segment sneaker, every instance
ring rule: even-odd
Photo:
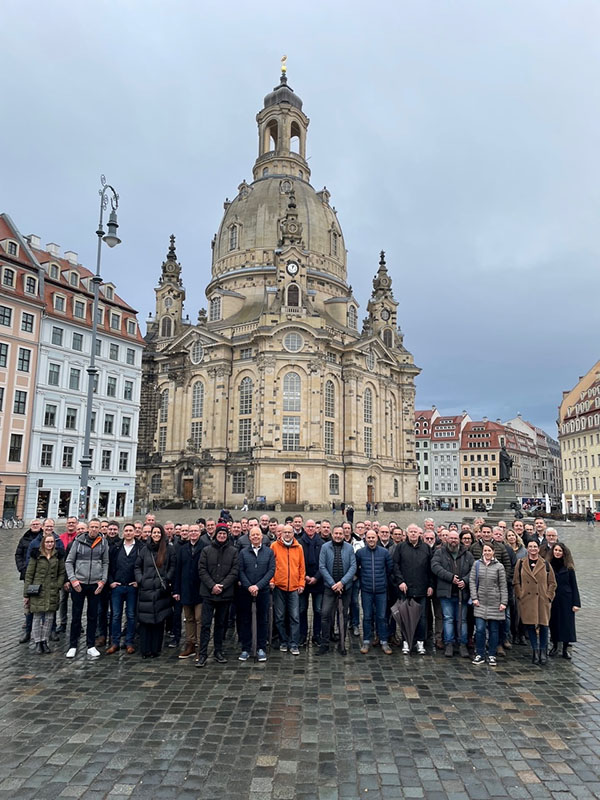
[[[77,649],[76,647],[72,647],[67,651],[66,656],[68,658],[74,658],[76,655]]]
[[[242,651],[239,656],[237,660],[244,662],[248,660],[249,659],[249,655],[248,651]]]
[[[504,646],[499,645],[497,648],[497,655],[500,656],[506,656],[506,653],[503,647]]]
[[[512,643],[509,641],[511,640],[505,640],[503,644],[504,649],[512,649]]]
[[[445,654],[444,652],[445,657],[453,657],[453,655],[454,647],[452,643],[449,643],[445,645]]]
[[[421,655],[427,654],[426,653],[426,649],[423,641],[417,641],[417,653]]]
[[[355,625],[354,627],[353,625],[352,632],[353,636],[358,637],[360,634],[359,626]]]
[[[325,644],[321,644],[316,654],[318,656],[322,656],[328,653],[330,648],[329,647],[329,646]]]
[[[214,660],[221,664],[225,664],[227,663],[227,659],[224,654],[224,653],[220,651],[214,653]]]
[[[173,649],[173,648],[177,648],[179,645],[179,641],[174,638],[176,637],[171,637],[168,642],[167,647]]]
[[[381,648],[384,654],[389,655],[393,654],[392,653],[392,649],[388,643],[389,642],[381,642]]]
[[[279,648],[280,652],[288,652],[288,648],[287,644],[281,644]]]
[[[267,655],[265,651],[261,649],[260,648],[257,652],[257,658],[258,662],[266,662],[267,660]]]
[[[465,644],[461,644],[460,643],[459,648],[460,657],[465,658],[469,658],[470,656],[467,646]]]
[[[100,655],[100,653],[95,646],[94,646],[87,649],[87,655],[92,658],[98,658]]]
[[[290,654],[295,656],[298,655],[299,655],[299,650],[298,646],[294,645],[292,645],[289,650]]]
[[[489,666],[494,667],[497,665],[497,661],[495,656],[489,656],[488,659]]]
[[[368,654],[370,650],[370,642],[365,640],[363,643],[362,647],[360,649],[361,654]]]
[[[480,655],[476,655],[472,661],[473,664],[477,665],[485,663],[485,661],[484,657]]]
[[[202,668],[206,666],[207,662],[207,656],[205,655],[198,655],[195,661],[195,667]]]
[[[407,641],[404,641],[402,647],[402,654],[406,655],[410,654],[410,649],[409,645]]]

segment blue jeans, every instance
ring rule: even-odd
[[[489,631],[488,652],[488,656],[496,656],[498,644],[500,625],[505,623],[497,620],[487,620],[476,617],[475,619],[476,631],[475,635],[476,645],[476,654],[482,657],[485,657],[486,635],[486,631]]]
[[[459,605],[457,597],[442,598],[440,600],[442,610],[443,620],[444,640],[445,644],[455,644],[455,624],[459,625],[458,612]],[[460,644],[466,645],[468,640],[466,619],[467,615],[467,601],[463,599],[461,611],[460,630]]]
[[[321,611],[323,595],[323,585],[321,584],[317,590],[312,589],[307,586],[304,591],[299,597],[299,615],[300,629],[299,633],[300,641],[308,640],[308,614],[309,598],[312,597],[313,622],[312,629],[312,636],[316,641],[320,641],[321,631]]]
[[[361,600],[363,612],[363,638],[364,642],[370,642],[372,638],[373,619],[375,616],[377,629],[381,643],[387,642],[388,632],[387,619],[387,592],[374,593],[367,591],[363,588],[361,591]]]
[[[136,619],[137,588],[129,585],[119,585],[112,590],[111,598],[112,618],[112,643],[117,646],[120,646],[123,606],[125,604],[127,621],[125,642],[127,646],[133,646],[135,633]]]
[[[299,620],[299,600],[300,596],[297,591],[292,591],[288,592],[275,587],[273,591],[274,617],[281,645],[298,646],[300,639],[299,635],[300,631]],[[289,638],[286,626],[286,611],[288,616],[289,628]]]
[[[360,580],[355,580],[352,585],[350,607],[351,627],[358,627],[360,622],[360,613],[359,600],[360,584]]]
[[[526,627],[532,648],[535,649],[546,650],[548,643],[548,626],[539,625],[539,644],[535,625],[526,625]]]

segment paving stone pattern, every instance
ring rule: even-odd
[[[336,653],[318,659],[312,647],[297,657],[275,652],[266,664],[238,663],[238,649],[228,641],[229,664],[196,669],[192,660],[178,661],[174,650],[165,650],[157,661],[121,654],[89,661],[82,650],[74,662],[66,661],[64,640],[50,656],[36,656],[28,645],[18,645],[22,606],[22,585],[16,579],[13,556],[19,532],[0,531],[0,586],[2,635],[0,639],[0,800],[56,798],[174,798],[190,800],[226,798],[322,800],[416,798],[461,800],[465,798],[599,798],[600,790],[599,590],[596,565],[600,554],[600,526],[594,534],[581,525],[564,532],[564,540],[574,549],[584,608],[577,618],[580,641],[573,649],[573,662],[552,658],[546,668],[529,663],[529,648],[517,647],[493,669],[438,655],[403,657],[397,649],[387,658],[377,649],[362,657],[353,638],[346,659]]]

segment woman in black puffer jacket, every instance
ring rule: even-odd
[[[155,523],[146,545],[141,551],[137,559],[135,570],[135,576],[138,587],[138,619],[140,626],[140,650],[143,658],[157,657],[162,647],[165,621],[172,611],[172,586],[176,569],[176,558],[173,548],[169,546],[166,534],[162,526]]]

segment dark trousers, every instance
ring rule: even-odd
[[[94,594],[98,587],[96,583],[92,584],[80,584],[81,592],[71,590],[72,606],[72,613],[70,633],[70,647],[77,647],[78,642],[82,629],[82,617],[84,604],[87,599],[86,634],[86,642],[88,649],[95,645],[96,633],[96,629],[98,617],[99,595]]]
[[[322,585],[315,589],[306,585],[304,592],[299,597],[300,633],[300,641],[303,642],[308,639],[308,615],[309,599],[312,598],[313,623],[312,628],[312,636],[316,641],[320,641],[321,629],[321,612],[323,592],[323,587]]]
[[[230,601],[215,601],[211,598],[204,598],[202,605],[201,628],[199,652],[200,656],[206,656],[208,652],[208,647],[210,639],[211,626],[214,618],[214,649],[215,653],[223,651],[223,641],[228,621]]]
[[[154,655],[158,655],[162,648],[165,624],[164,620],[159,623],[153,624],[140,622],[139,627],[139,633],[140,651],[143,656]]]
[[[322,645],[329,645],[332,625],[338,605],[338,601],[341,597],[338,593],[332,591],[329,587],[325,587],[323,595],[321,614],[321,641]],[[348,618],[348,614],[351,597],[351,587],[345,589],[341,596],[343,606],[343,611],[344,619],[339,621],[340,626],[344,626],[344,622]],[[340,648],[345,645],[340,632]]]
[[[252,648],[252,605],[256,603],[257,637],[257,649],[266,650],[268,631],[268,621],[270,598],[270,589],[259,591],[255,601],[246,589],[240,589],[238,596],[238,614],[239,630],[242,650],[250,652]]]
[[[167,620],[167,632],[170,633],[174,640],[178,643],[180,642],[182,631],[182,604],[180,600],[178,601],[172,601],[172,613]]]
[[[110,588],[108,584],[106,584],[99,596],[98,610],[97,633],[98,636],[102,636],[106,639],[109,633],[109,626],[110,592]]]
[[[137,596],[137,587],[126,585],[119,585],[112,590],[111,597],[112,623],[112,628],[111,632],[113,644],[119,646],[121,638],[121,631],[123,608],[125,604],[127,621],[126,632],[126,645],[133,646],[135,633]]]

